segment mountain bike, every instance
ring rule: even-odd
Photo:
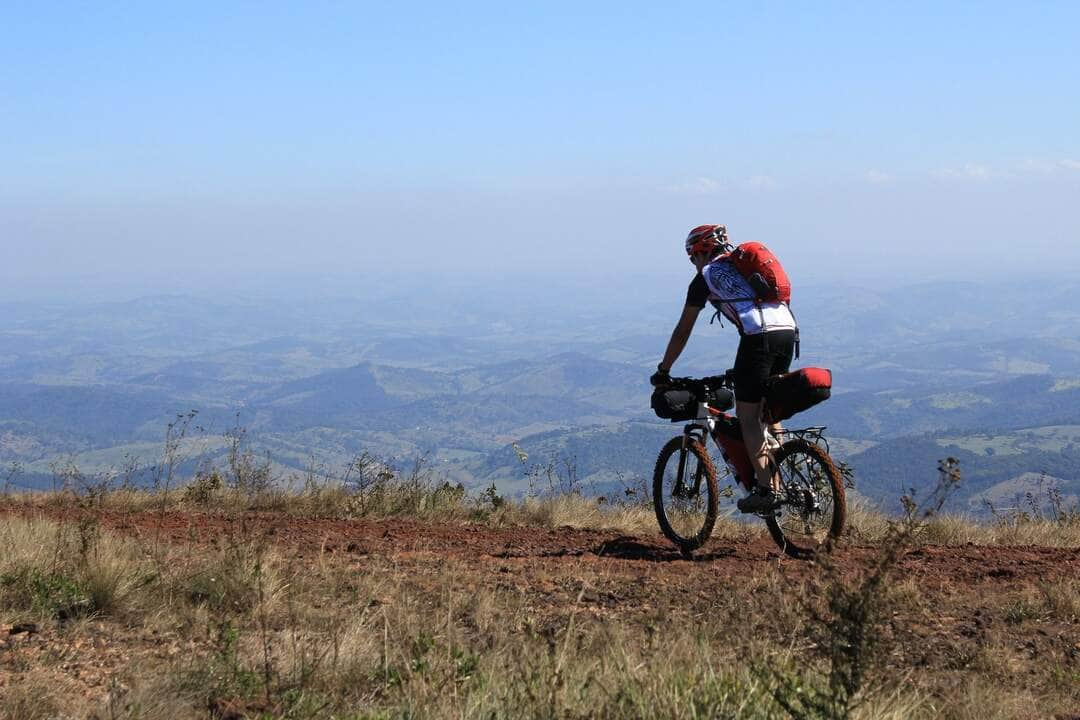
[[[718,447],[720,455],[736,483],[749,490],[755,485],[755,475],[737,417],[727,412],[735,406],[732,372],[700,379],[674,377],[662,389],[685,391],[686,407],[669,418],[674,422],[686,422],[683,433],[666,443],[657,457],[653,480],[653,505],[662,532],[686,557],[706,543],[717,521],[719,493],[715,468],[706,445],[710,437]],[[806,559],[838,538],[844,526],[846,511],[843,479],[829,453],[822,426],[794,430],[782,430],[776,438],[766,431],[774,474],[779,474],[778,506],[770,512],[760,513],[774,541],[789,556]]]

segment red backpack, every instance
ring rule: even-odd
[[[755,302],[777,302],[790,303],[791,288],[789,279],[778,259],[765,245],[759,242],[748,242],[739,245],[726,256],[746,280],[757,295]]]

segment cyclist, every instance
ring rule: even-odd
[[[663,357],[650,381],[654,386],[665,384],[670,378],[670,369],[685,347],[701,310],[709,303],[736,327],[741,336],[734,364],[734,386],[736,398],[736,413],[754,469],[756,482],[753,491],[736,503],[741,512],[769,512],[778,505],[774,489],[779,487],[769,470],[770,459],[762,413],[765,382],[769,376],[788,371],[794,354],[797,335],[797,323],[785,302],[754,302],[755,293],[733,264],[723,256],[732,249],[724,225],[702,225],[692,229],[685,241],[685,250],[697,271],[689,286],[682,314],[672,333]]]

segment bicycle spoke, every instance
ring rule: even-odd
[[[784,486],[784,496],[788,499],[785,516],[780,524],[786,534],[800,536],[814,542],[821,542],[828,533],[829,522],[832,514],[831,499],[828,492],[828,482],[824,475],[823,468],[819,467],[812,457],[804,455],[795,455],[785,459],[781,466],[781,479]]]
[[[706,468],[696,454],[685,448],[679,448],[669,459],[663,469],[659,488],[663,502],[658,512],[662,512],[667,524],[677,537],[686,540],[698,537],[706,526],[709,506],[708,483],[706,479]]]

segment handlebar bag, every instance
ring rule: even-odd
[[[658,417],[678,422],[692,419],[697,416],[697,401],[693,393],[688,390],[675,390],[658,388],[652,393],[651,406]]]
[[[765,398],[766,410],[769,422],[777,422],[791,417],[829,398],[832,384],[831,370],[812,367],[774,376],[769,380]]]

